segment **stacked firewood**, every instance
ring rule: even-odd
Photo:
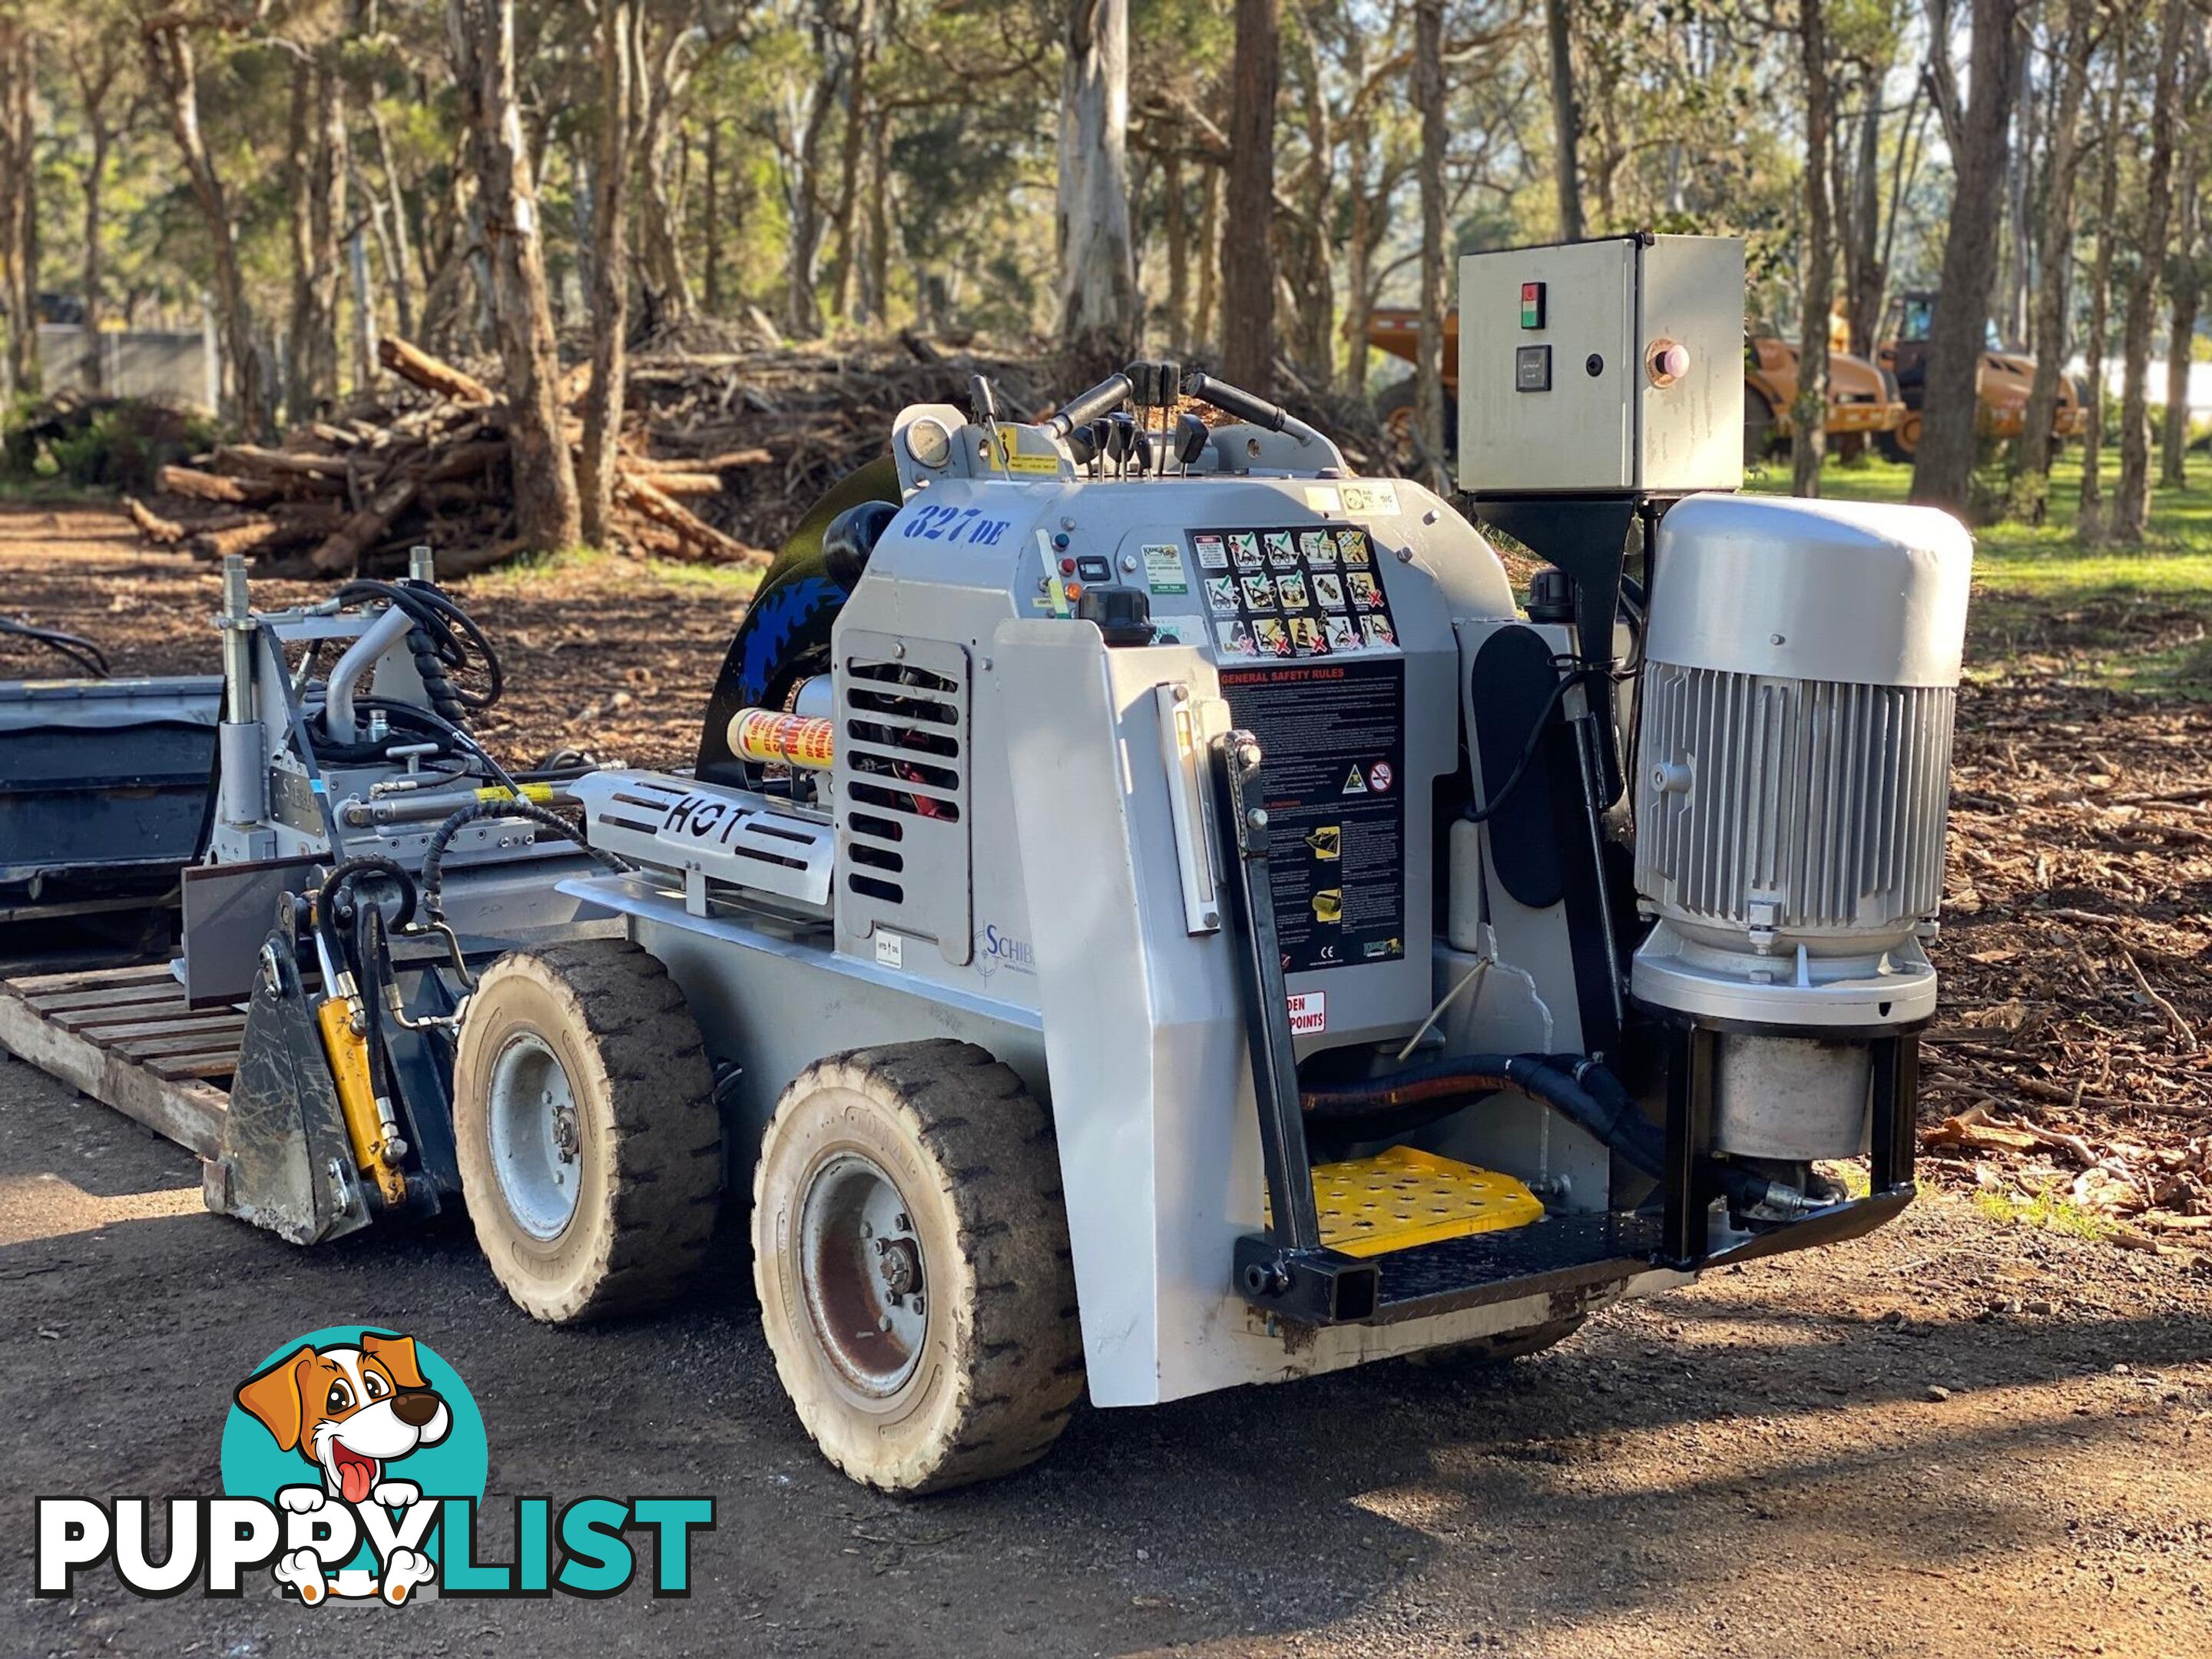
[[[387,337],[379,345],[383,366],[422,395],[406,407],[363,401],[289,431],[278,447],[227,443],[185,465],[162,468],[154,504],[125,496],[123,507],[146,539],[213,559],[246,554],[261,574],[314,578],[403,568],[410,546],[427,544],[438,549],[440,571],[454,575],[499,563],[520,550],[514,536],[507,408],[492,386],[403,340]],[[627,441],[617,465],[617,533],[632,553],[701,562],[764,564],[771,555],[713,526],[684,503],[722,493],[726,470],[765,464],[768,455],[749,451],[656,460]],[[572,397],[582,391],[583,374],[572,373],[564,388]],[[573,446],[580,438],[580,424],[571,416],[566,435]]]

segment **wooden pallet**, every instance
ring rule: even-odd
[[[207,1159],[216,1156],[222,1145],[228,1084],[236,1068],[244,1023],[243,1012],[226,1007],[194,1012],[186,1008],[182,988],[164,963],[110,969],[0,978],[0,1046]]]

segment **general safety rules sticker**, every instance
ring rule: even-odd
[[[1293,1036],[1321,1034],[1326,1028],[1326,992],[1316,990],[1291,994],[1287,999],[1291,1030]]]

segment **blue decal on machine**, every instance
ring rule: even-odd
[[[995,547],[1012,527],[1011,520],[985,515],[976,507],[929,503],[915,507],[900,528],[902,538]]]

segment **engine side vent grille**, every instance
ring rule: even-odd
[[[1770,678],[1653,663],[1646,672],[1638,759],[1637,847],[1638,888],[1692,917],[1723,926],[1799,931],[1875,929],[1934,913],[1940,899],[1956,690],[1949,688],[1885,686]]]
[[[878,927],[936,940],[947,961],[964,964],[973,952],[969,780],[969,666],[966,650],[948,644],[854,632],[843,635],[836,678],[838,728],[834,774],[840,860],[838,912],[849,933],[864,937]]]

